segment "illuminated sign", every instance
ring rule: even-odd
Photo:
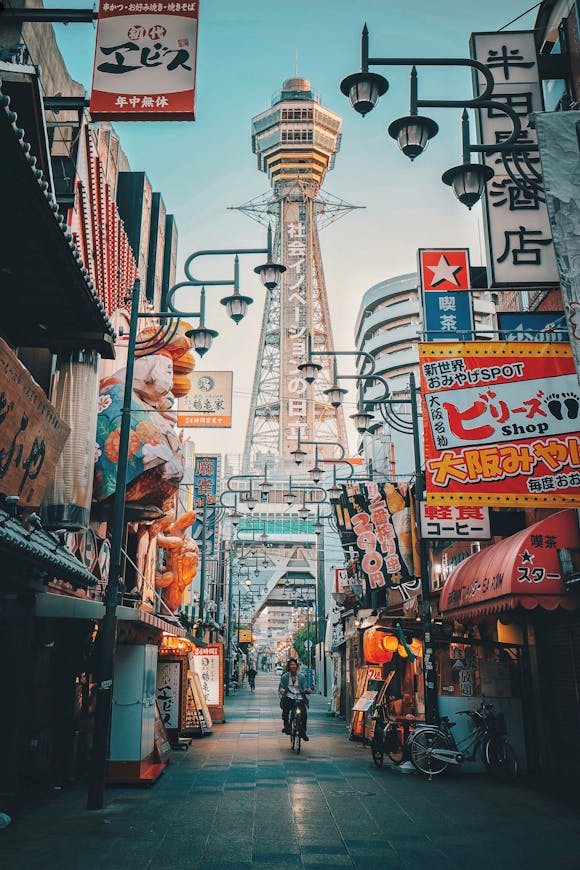
[[[580,392],[570,346],[564,343],[504,342],[467,343],[436,343],[419,345],[421,388],[424,417],[425,461],[428,504],[475,504],[505,506],[561,506],[578,505],[580,496]]]
[[[214,371],[200,372],[196,371],[190,375],[192,385],[189,393],[178,400],[178,410],[177,425],[186,428],[230,428],[232,424],[232,405],[233,371]]]
[[[424,317],[424,329],[427,341],[458,339],[469,340],[473,331],[473,320],[471,296],[469,292],[470,286],[469,253],[467,249],[419,249],[418,254],[420,279]]]

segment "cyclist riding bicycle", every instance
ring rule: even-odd
[[[303,701],[302,731],[301,738],[305,741],[310,740],[306,734],[308,699],[308,695],[312,693],[312,689],[307,687],[305,675],[298,673],[298,662],[296,658],[290,658],[287,663],[285,672],[281,678],[278,689],[284,726],[282,730],[283,733],[290,734],[289,717],[291,711],[298,702]]]

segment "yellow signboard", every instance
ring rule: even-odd
[[[253,632],[249,629],[240,629],[239,634],[239,643],[252,643],[254,638],[253,637]]]

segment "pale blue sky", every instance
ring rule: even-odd
[[[179,264],[195,249],[263,245],[266,239],[261,227],[241,214],[225,210],[267,190],[267,177],[258,172],[250,147],[250,118],[270,106],[271,96],[294,71],[296,49],[300,75],[310,79],[323,104],[343,117],[343,139],[334,170],[325,178],[324,189],[364,208],[322,231],[321,241],[336,348],[352,349],[354,324],[362,293],[379,280],[415,270],[418,247],[470,246],[472,263],[481,263],[478,209],[469,214],[440,181],[442,171],[460,162],[460,121],[455,110],[431,111],[441,128],[426,153],[412,165],[385,133],[388,122],[408,112],[408,70],[389,70],[390,91],[364,120],[355,113],[339,90],[340,79],[360,68],[360,32],[365,19],[369,25],[371,55],[467,56],[470,32],[497,29],[532,5],[524,0],[372,0],[363,3],[344,0],[245,0],[201,0],[197,79],[197,120],[193,123],[126,123],[116,125],[133,169],[145,170],[179,224]],[[199,368],[234,369],[234,424],[231,431],[190,430],[199,449],[242,453],[261,319],[263,291],[249,264],[242,266],[242,290],[256,299],[246,320],[236,327],[227,320],[218,299],[226,293],[217,288],[209,302],[208,324],[221,334]],[[87,24],[56,27],[58,41],[71,74],[90,88],[95,29]],[[432,71],[420,72],[420,95],[436,98],[471,95],[468,72]],[[222,261],[220,271],[210,266],[205,275],[222,278],[230,275],[230,262]],[[79,7],[79,0],[51,0],[50,5]],[[534,12],[513,27],[533,27]]]

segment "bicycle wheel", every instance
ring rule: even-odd
[[[435,729],[420,729],[415,731],[410,746],[410,752],[411,760],[415,767],[421,772],[426,775],[431,776],[440,774],[448,768],[448,762],[438,759],[433,756],[433,751],[443,749],[447,750],[451,748],[447,740],[441,732]]]
[[[371,749],[373,762],[378,769],[382,768],[384,760],[384,754],[382,750],[382,745],[381,738],[375,734],[371,741]]]
[[[510,782],[516,779],[518,772],[518,765],[517,758],[514,751],[506,739],[498,736],[489,739],[486,744],[484,754],[487,766],[492,776],[503,782]]]
[[[405,754],[403,745],[396,731],[391,731],[387,736],[385,744],[386,751],[389,758],[393,764],[398,765],[402,764]]]

